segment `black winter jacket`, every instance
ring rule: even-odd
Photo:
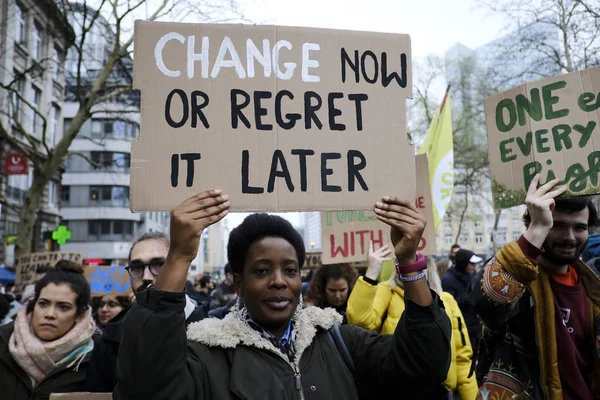
[[[121,341],[121,337],[123,328],[123,324],[132,306],[122,311],[107,324],[103,334],[100,339],[96,341],[94,349],[91,356],[89,369],[85,386],[85,390],[91,392],[108,393],[112,392],[116,382],[116,374],[117,358]],[[202,320],[208,316],[207,308],[205,305],[199,304],[185,322],[188,324]]]
[[[114,399],[224,400],[233,399],[258,400],[322,400],[382,398],[385,393],[408,393],[412,389],[418,390],[440,384],[446,377],[450,361],[450,347],[451,325],[437,294],[433,304],[422,308],[409,300],[394,335],[381,335],[353,326],[340,326],[341,334],[354,362],[356,370],[354,376],[326,331],[342,319],[334,310],[311,307],[301,310],[296,320],[295,361],[291,362],[275,347],[232,313],[221,320],[212,318],[190,325],[186,333],[183,313],[184,301],[183,293],[162,292],[153,288],[140,295],[124,323],[122,342],[128,351],[119,353],[117,368],[117,384],[113,393]]]

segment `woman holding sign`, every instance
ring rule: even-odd
[[[221,320],[207,319],[191,325],[186,332],[183,312],[185,305],[184,288],[189,266],[196,255],[202,230],[224,218],[231,203],[219,190],[211,190],[187,199],[171,213],[171,244],[168,257],[154,287],[137,294],[137,300],[124,323],[122,348],[128,350],[119,352],[114,399],[194,399],[198,400],[257,399],[354,399],[379,398],[391,390],[408,394],[425,386],[440,384],[446,378],[450,357],[450,322],[437,295],[429,289],[422,270],[426,268],[423,257],[415,253],[426,222],[411,203],[388,197],[377,203],[375,210],[380,220],[391,226],[391,237],[400,272],[405,276],[406,310],[393,335],[380,335],[352,326],[339,326],[342,317],[333,310],[302,306],[300,269],[304,262],[305,251],[301,235],[283,218],[266,214],[253,214],[231,232],[228,245],[228,258],[234,273],[234,283],[239,299],[236,309]]]
[[[20,309],[14,323],[0,327],[0,399],[48,399],[51,393],[83,392],[88,362],[93,346],[92,336],[95,326],[91,315],[90,300],[90,287],[84,276],[82,267],[69,261],[63,260],[57,263],[56,268],[35,284],[34,297]]]

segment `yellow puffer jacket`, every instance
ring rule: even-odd
[[[392,334],[396,327],[405,308],[404,299],[404,291],[402,287],[397,286],[392,290],[389,283],[381,283],[375,286],[365,282],[361,276],[355,284],[347,305],[347,318],[349,323],[370,330],[374,330],[384,334]],[[442,291],[440,295],[446,311],[452,323],[452,356],[447,378],[444,385],[448,391],[457,390],[461,400],[472,400],[476,398],[478,389],[476,381],[475,374],[471,374],[472,350],[464,319],[456,301],[451,294]]]

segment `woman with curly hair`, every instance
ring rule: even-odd
[[[306,299],[307,305],[311,305],[322,308],[330,307],[333,308],[344,317],[344,323],[346,323],[346,313],[347,301],[351,291],[358,277],[357,272],[347,262],[342,264],[324,265],[318,268],[311,282],[307,292]]]

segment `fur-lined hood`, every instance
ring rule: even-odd
[[[274,352],[287,360],[281,351],[247,324],[240,321],[235,313],[231,312],[222,319],[208,318],[198,322],[190,324],[187,330],[187,338],[191,341],[201,343],[210,347],[220,347],[226,349],[231,349],[240,345],[244,345]],[[310,346],[316,334],[318,328],[328,330],[336,323],[342,323],[342,316],[331,308],[322,309],[312,306],[303,309],[299,312],[295,323],[296,335],[295,345],[296,349],[294,364],[297,365],[305,349]]]

